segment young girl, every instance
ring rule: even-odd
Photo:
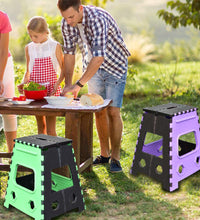
[[[14,77],[14,67],[12,57],[10,53],[8,48],[9,46],[9,32],[12,30],[10,22],[8,17],[6,13],[0,11],[0,96],[7,98],[13,97],[15,92]],[[17,128],[17,119],[16,115],[2,115],[5,135],[8,148],[8,152],[12,152],[13,151],[14,141],[12,141],[16,138]]]
[[[26,62],[26,66],[27,70],[24,76],[22,83],[18,87],[19,92],[23,94],[23,86],[30,81],[33,81],[41,84],[45,84],[47,88],[47,95],[49,96],[53,94],[59,97],[61,90],[60,84],[64,78],[64,74],[61,72],[59,79],[57,81],[57,72],[59,68],[62,69],[63,61],[63,54],[62,49],[59,43],[49,38],[49,31],[48,26],[44,18],[39,16],[34,16],[29,22],[27,27],[28,33],[32,41],[32,42],[28,44],[25,48]],[[45,134],[56,136],[56,116],[36,116],[37,123],[38,129],[38,134],[42,133]]]

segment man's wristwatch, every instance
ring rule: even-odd
[[[79,81],[79,79],[76,83],[78,86],[82,88],[84,85],[82,85]]]

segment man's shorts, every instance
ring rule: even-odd
[[[114,76],[102,69],[99,69],[95,75],[88,81],[88,89],[89,93],[95,93],[100,95],[105,99],[112,99],[112,102],[110,106],[118,107],[121,108],[123,101],[123,97],[126,81],[127,73],[123,75],[121,79],[118,78]]]

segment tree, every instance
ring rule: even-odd
[[[105,7],[106,3],[109,1],[115,1],[113,0],[82,0],[82,4],[86,5],[90,4],[95,5],[101,7]]]
[[[174,0],[172,1],[168,1],[167,4],[167,8],[169,8],[171,10],[169,11],[162,9],[157,12],[160,19],[161,17],[165,22],[167,24],[173,27],[173,28],[177,28],[181,26],[185,26],[184,27],[193,25],[196,29],[200,29],[200,0],[188,0],[182,1],[178,0]]]

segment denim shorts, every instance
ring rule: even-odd
[[[88,89],[89,93],[95,93],[100,95],[105,99],[112,99],[112,102],[110,106],[118,107],[121,108],[123,101],[123,96],[126,82],[127,72],[124,74],[123,75],[121,79],[112,75],[104,70],[105,69],[99,69],[95,75],[88,81]]]

